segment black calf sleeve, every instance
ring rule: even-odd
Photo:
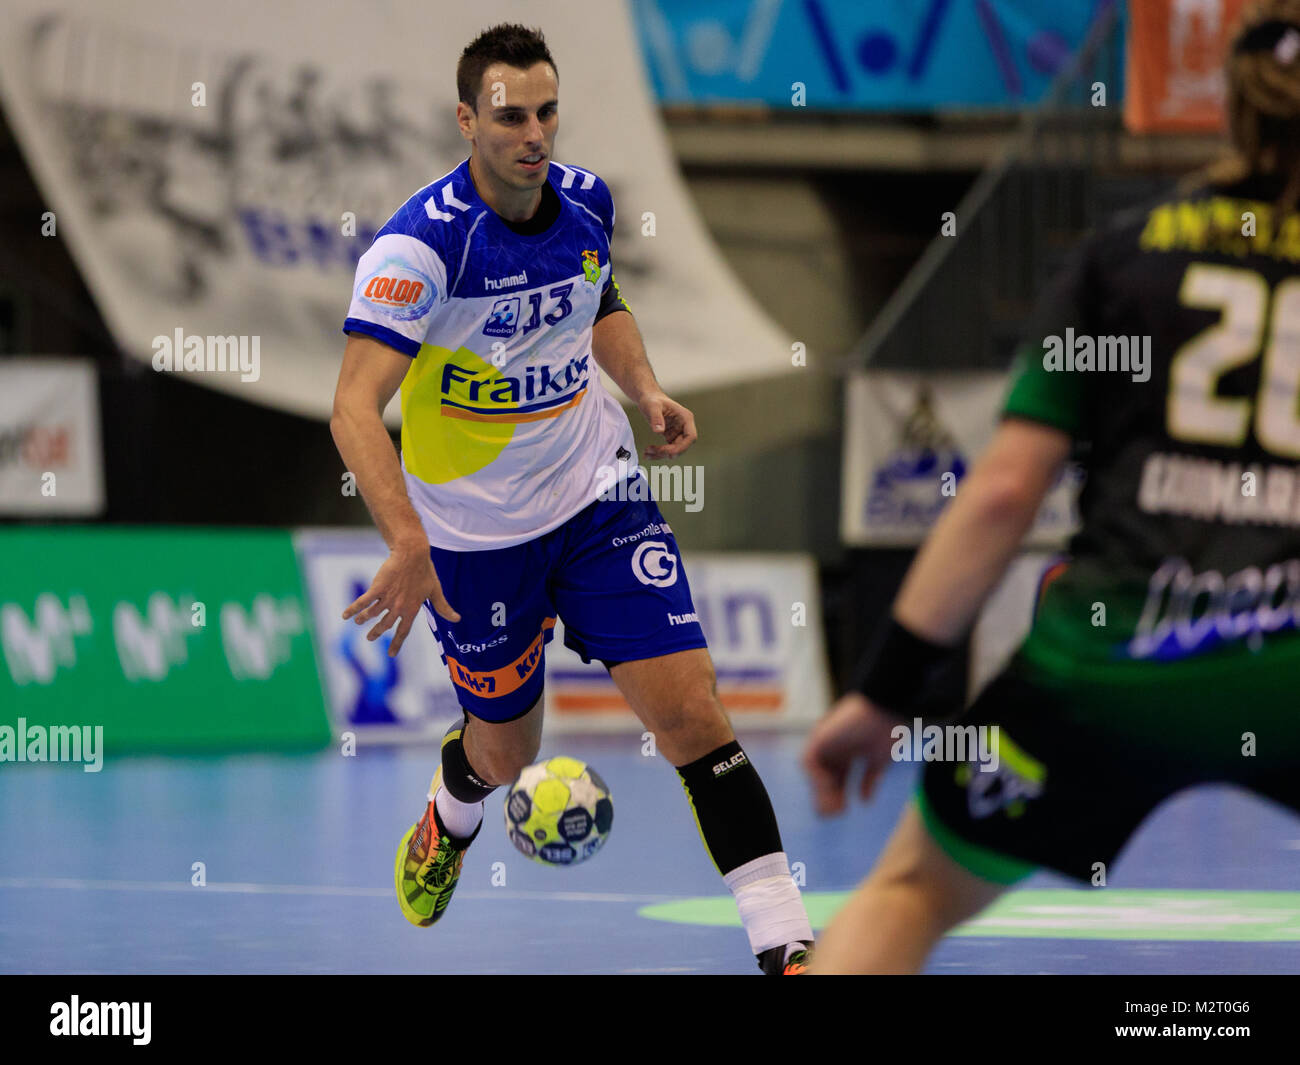
[[[442,742],[442,781],[448,792],[459,801],[469,804],[481,802],[497,788],[481,779],[469,764],[462,740],[468,717],[450,727]]]
[[[783,851],[778,825],[769,797],[761,780],[737,741],[733,741],[697,760],[677,768],[707,851],[721,875],[766,855]]]

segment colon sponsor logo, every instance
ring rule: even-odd
[[[431,279],[424,274],[402,263],[391,259],[359,284],[357,291],[358,298],[389,317],[399,321],[411,321],[423,317],[431,309],[436,293],[436,288]]]

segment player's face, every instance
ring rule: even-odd
[[[523,192],[539,189],[545,183],[554,139],[558,126],[557,77],[549,63],[540,62],[525,70],[497,63],[484,71],[476,115],[465,107],[461,126],[475,146],[482,166],[492,178],[514,191]]]

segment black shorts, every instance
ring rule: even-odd
[[[1107,870],[1142,821],[1165,799],[1188,786],[1211,783],[1235,783],[1300,812],[1300,717],[1291,683],[1256,672],[1225,672],[1218,681],[1207,683],[1203,671],[1192,683],[1173,669],[1164,674],[1166,684],[1097,686],[1080,677],[1068,680],[1029,675],[1014,664],[992,681],[954,725],[998,726],[998,768],[988,772],[973,761],[927,761],[916,798],[927,829],[947,854],[968,870],[995,883],[1014,883],[1040,866],[1092,883],[1101,865]]]

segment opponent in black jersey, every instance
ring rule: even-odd
[[[1300,810],[1300,727],[1294,697],[1300,656],[1300,212],[1300,0],[1263,0],[1241,22],[1228,59],[1229,117],[1237,158],[1167,200],[1119,218],[1081,246],[1042,302],[1018,362],[998,433],[919,553],[858,684],[813,731],[804,757],[822,814],[842,810],[848,770],[865,756],[864,797],[896,749],[896,723],[910,719],[1003,573],[1075,443],[1088,443],[1081,531],[1071,545],[1073,560],[1042,592],[1033,630],[1012,661],[956,723],[977,751],[926,763],[922,783],[869,879],[827,929],[814,971],[915,971],[939,937],[1041,865],[1085,881],[1111,862],[1144,817],[1173,792],[1199,782],[1232,781]]]

